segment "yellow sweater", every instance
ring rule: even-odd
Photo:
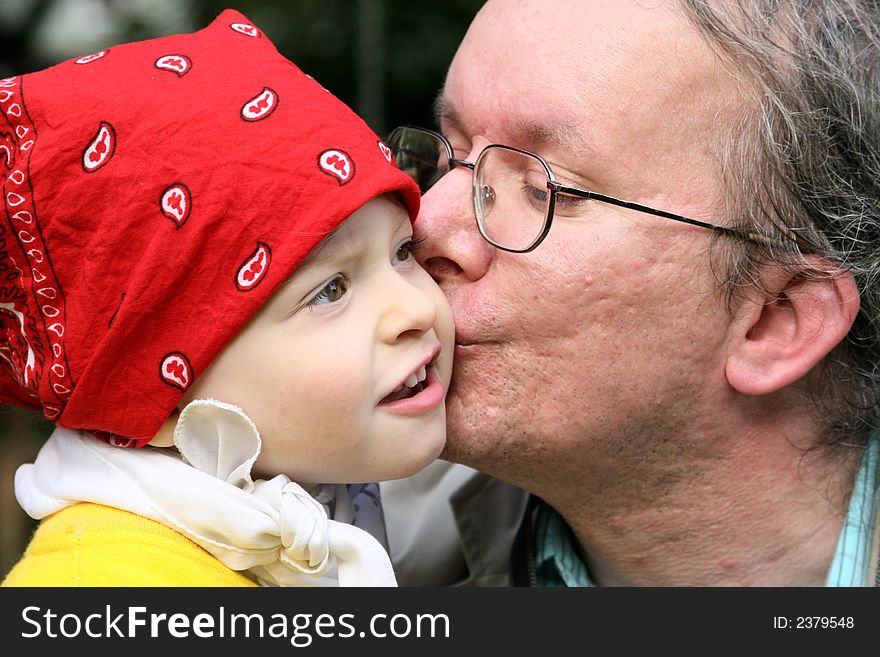
[[[117,587],[121,586],[218,587],[248,587],[257,585],[241,573],[231,570],[190,539],[159,523],[125,511],[90,503],[80,503],[62,510],[44,519],[37,529],[26,551],[4,580],[1,586],[78,586]]]

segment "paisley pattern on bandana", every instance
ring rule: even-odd
[[[172,54],[170,55],[165,55],[157,59],[154,65],[157,69],[169,71],[181,77],[190,71],[192,67],[192,62],[187,56],[183,55]]]
[[[256,96],[245,103],[241,111],[241,117],[246,121],[252,122],[261,120],[266,118],[274,112],[278,103],[278,96],[276,92],[268,87],[264,87],[262,91]]]
[[[65,310],[64,296],[39,227],[38,216],[27,174],[37,134],[24,105],[22,97],[22,78],[17,77],[0,80],[0,156],[0,178],[7,221],[0,224],[0,275],[0,367],[6,370],[19,387],[12,395],[27,406],[41,407],[46,418],[56,420],[74,388],[65,352]]]
[[[251,290],[259,284],[268,270],[271,259],[271,250],[267,244],[258,241],[256,250],[245,261],[239,268],[236,277],[236,285],[239,290],[244,291]]]
[[[88,55],[76,59],[74,63],[81,65],[88,64],[101,58],[105,56],[109,53],[109,48],[101,51]]]
[[[255,38],[260,38],[262,33],[253,25],[249,23],[237,22],[230,24],[231,29],[241,34]]]
[[[91,139],[83,152],[82,161],[83,167],[86,172],[91,173],[96,171],[108,163],[113,156],[116,146],[116,136],[115,131],[112,125],[102,121],[95,136]]]
[[[164,189],[160,202],[161,211],[164,216],[172,221],[180,229],[190,216],[192,198],[189,190],[187,186],[181,183],[175,183]]]
[[[189,386],[193,380],[192,367],[186,355],[182,353],[177,352],[167,354],[163,359],[160,368],[160,377],[166,383],[185,391]]]
[[[319,157],[319,166],[322,171],[336,179],[340,185],[344,185],[352,180],[355,172],[354,164],[350,156],[344,151],[336,149],[330,149],[321,153]]]

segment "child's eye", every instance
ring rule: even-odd
[[[343,276],[339,275],[331,280],[308,301],[306,305],[308,307],[328,304],[333,303],[341,299],[348,290],[348,283]]]
[[[419,240],[409,239],[398,247],[395,255],[395,259],[400,262],[404,262],[413,258],[417,249],[423,240]]]

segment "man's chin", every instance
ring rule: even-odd
[[[454,463],[458,463],[464,465],[471,465],[470,461],[472,460],[473,456],[468,450],[462,449],[460,445],[453,443],[448,437],[445,445],[438,458]]]
[[[448,437],[446,443],[438,458],[454,463],[471,467],[485,472],[493,469],[493,454],[487,452],[483,449],[476,449],[480,445],[473,443],[470,439],[462,440]]]

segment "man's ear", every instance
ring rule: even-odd
[[[731,387],[744,394],[760,395],[774,392],[802,378],[839,344],[848,333],[857,315],[860,303],[858,289],[851,274],[826,260],[815,256],[807,256],[810,268],[823,273],[821,277],[793,274],[778,267],[768,268],[762,275],[763,290],[753,289],[737,308],[732,325],[734,333],[730,342],[725,372]]]

